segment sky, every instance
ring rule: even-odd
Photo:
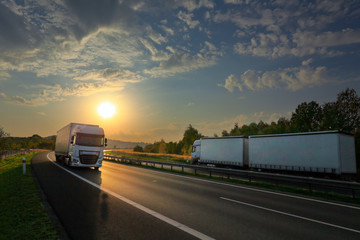
[[[108,138],[126,141],[154,142],[163,139],[167,141],[180,141],[189,123],[205,136],[221,135],[222,130],[230,130],[237,122],[239,126],[262,120],[269,123],[283,117],[290,118],[292,113],[300,103],[314,100],[320,104],[336,100],[337,94],[347,88],[355,89],[360,96],[360,2],[356,0],[289,1],[285,0],[264,1],[236,0],[213,1],[209,0],[161,0],[153,1],[131,0],[37,0],[6,0],[0,2],[0,126],[12,136],[25,137],[37,134],[44,137],[56,134],[57,130],[71,122],[97,124],[103,127]],[[104,102],[112,103],[116,109],[115,116],[108,118],[99,117],[97,107]]]

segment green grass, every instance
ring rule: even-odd
[[[32,155],[26,154],[20,154],[0,160],[0,239],[59,239],[59,236],[46,212],[41,200],[38,190],[32,177],[30,162]],[[22,158],[26,157],[26,174],[23,176],[22,163]]]
[[[110,151],[105,154],[123,157],[128,158],[141,159],[145,160],[149,160],[163,162],[169,162],[185,164],[190,162],[183,158],[180,158],[168,155],[149,155],[145,153],[127,153],[114,151]]]
[[[158,167],[135,164],[125,163],[121,163],[122,164],[131,165],[139,167],[151,169],[159,171],[171,172],[183,175],[200,177],[203,178],[230,183],[243,185],[265,189],[294,194],[301,195],[323,199],[333,201],[349,203],[358,204],[360,205],[360,198],[353,199],[352,196],[344,195],[336,193],[316,191],[310,191],[307,189],[292,187],[277,185],[272,184],[258,181],[252,181],[250,182],[246,180],[234,179],[229,179],[225,177],[210,176],[203,174],[196,174],[188,172],[183,172],[179,170],[163,168]],[[117,161],[105,160],[118,163]]]

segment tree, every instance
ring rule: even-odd
[[[280,117],[277,122],[276,128],[277,128],[275,133],[286,133],[290,132],[290,121],[284,117]]]
[[[321,123],[322,117],[322,110],[318,103],[314,102],[316,101],[312,101],[308,103],[306,102],[301,103],[292,114],[291,120],[291,124],[295,131],[305,132],[312,131],[316,131],[320,130]]]
[[[357,94],[355,90],[347,88],[346,90],[339,93],[337,98],[336,105],[338,112],[337,118],[338,118],[340,130],[347,132],[351,132],[353,133],[358,129],[360,128],[360,98]]]
[[[142,147],[138,145],[136,145],[133,149],[134,152],[143,152],[144,151]]]
[[[159,151],[157,152],[162,153],[167,153],[166,143],[165,142],[162,138],[161,141],[159,143]]]
[[[339,116],[338,107],[336,103],[337,102],[328,102],[330,103],[325,103],[322,108],[322,114],[321,129],[324,130],[336,130],[340,129]]]
[[[229,135],[232,136],[240,136],[241,134],[241,130],[238,125],[238,123],[235,123],[234,126],[234,128],[230,130],[230,131]]]
[[[8,137],[9,135],[9,133],[7,133],[2,129],[4,128],[0,127],[0,138],[3,137]]]
[[[203,137],[203,135],[199,133],[197,129],[193,128],[191,124],[189,124],[189,125],[185,132],[184,133],[183,138],[182,140],[185,145],[192,145],[194,141]]]
[[[184,133],[182,141],[183,145],[184,144],[183,148],[183,152],[186,154],[189,154],[191,149],[191,147],[195,140],[199,139],[203,137],[203,135],[198,132],[195,128],[194,129],[190,123],[189,125],[185,132]]]

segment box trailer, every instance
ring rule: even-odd
[[[102,166],[103,155],[103,151],[107,141],[104,134],[104,130],[97,125],[93,125],[76,123],[71,123],[60,129],[57,133],[55,148],[55,153],[56,161],[63,163],[69,166],[78,167],[93,167],[97,169]]]
[[[270,169],[291,171],[312,172],[343,174],[351,174],[356,173],[356,168],[355,145],[353,136],[336,131],[325,131],[321,132],[298,133],[290,134],[283,134],[267,135],[249,136],[249,167],[260,169]]]
[[[248,143],[247,138],[240,136],[236,136],[234,137],[223,137],[207,138],[203,138],[195,141],[192,150],[192,163],[199,163],[219,165],[225,165],[242,167],[248,165],[247,148]]]

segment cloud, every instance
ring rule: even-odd
[[[239,91],[241,91],[243,90],[242,86],[239,82],[239,78],[238,80],[232,73],[225,81],[225,84],[218,84],[218,86],[224,87],[226,89],[230,92],[232,93],[236,87],[237,89],[238,87]]]
[[[0,71],[0,81],[9,79],[11,76],[10,74],[4,71]]]
[[[143,45],[151,54],[151,60],[154,61],[164,61],[169,59],[169,55],[167,52],[160,50],[157,49],[151,42],[146,39],[140,39],[140,41]],[[168,45],[168,49],[173,51],[173,49],[169,46]]]
[[[160,28],[161,28],[169,35],[173,36],[174,34],[174,30],[164,25],[161,25]]]
[[[96,70],[84,75],[84,76],[75,77],[74,79],[84,81],[91,81],[112,82],[123,82],[121,83],[130,82],[135,83],[143,80],[145,79],[141,76],[136,74],[128,70],[121,70],[113,68],[106,68],[104,69]]]
[[[47,103],[43,98],[39,97],[32,99],[29,100],[24,98],[20,96],[8,96],[4,93],[0,92],[0,98],[5,102],[9,104],[27,106],[39,106],[46,105]]]
[[[147,26],[146,31],[147,29],[147,37],[151,39],[154,42],[158,44],[161,44],[167,42],[167,39],[161,35],[161,34],[154,31],[151,27],[152,26]]]
[[[194,29],[196,26],[200,24],[201,23],[197,20],[193,20],[191,19],[195,16],[194,15],[193,13],[186,13],[182,11],[179,11],[177,15],[178,18],[187,24],[190,29]]]
[[[230,75],[225,81],[225,84],[219,84],[217,85],[226,88],[229,92],[233,92],[236,87],[241,91],[245,88],[254,91],[266,88],[275,88],[284,87],[289,90],[294,91],[302,89],[306,87],[312,87],[324,84],[325,83],[331,81],[329,76],[328,76],[326,67],[322,66],[314,68],[310,66],[311,60],[304,61],[300,67],[287,68],[264,72],[260,71],[250,70],[245,71],[238,79],[234,75]]]
[[[234,23],[238,28],[235,32],[234,36],[240,37],[240,41],[234,44],[234,51],[241,55],[247,55],[276,58],[290,55],[300,57],[318,54],[330,57],[345,54],[334,47],[360,43],[360,30],[350,23],[353,21],[357,21],[358,11],[355,1],[322,1],[315,3],[308,1],[275,1],[264,6],[260,1],[241,1],[229,0],[225,3],[238,5],[231,9],[224,11],[216,11],[213,19],[214,23],[230,22]],[[344,26],[344,29],[339,29],[339,26]]]
[[[0,3],[0,51],[3,52],[8,51],[12,49],[19,48],[27,48],[32,46],[36,46],[41,40],[36,29],[31,26],[26,20],[22,14],[21,9],[17,9],[11,2]]]
[[[178,0],[176,1],[175,2],[175,7],[180,7],[180,6],[185,8],[189,11],[191,12],[197,9],[204,7],[204,8],[213,9],[215,5],[213,1],[207,0]]]
[[[64,87],[59,84],[51,85],[45,85],[43,84],[30,86],[27,88],[34,88],[39,89],[39,92],[27,98],[20,96],[8,96],[4,93],[0,93],[0,98],[5,102],[9,104],[28,106],[39,106],[46,105],[50,102],[55,102],[64,101],[67,96],[87,96],[101,92],[107,92],[118,91],[124,89],[126,83],[136,83],[144,80],[144,77],[128,70],[123,70],[108,68],[95,70],[88,73],[82,76],[76,77],[77,82],[73,83],[71,87]]]
[[[143,73],[151,75],[151,77],[166,77],[173,76],[180,73],[189,72],[197,69],[211,66],[215,64],[217,60],[217,56],[223,54],[219,51],[218,51],[214,45],[206,41],[203,48],[195,55],[191,55],[190,53],[179,50],[176,50],[170,54],[168,59],[161,61],[158,67],[154,67],[150,69],[145,69]]]

